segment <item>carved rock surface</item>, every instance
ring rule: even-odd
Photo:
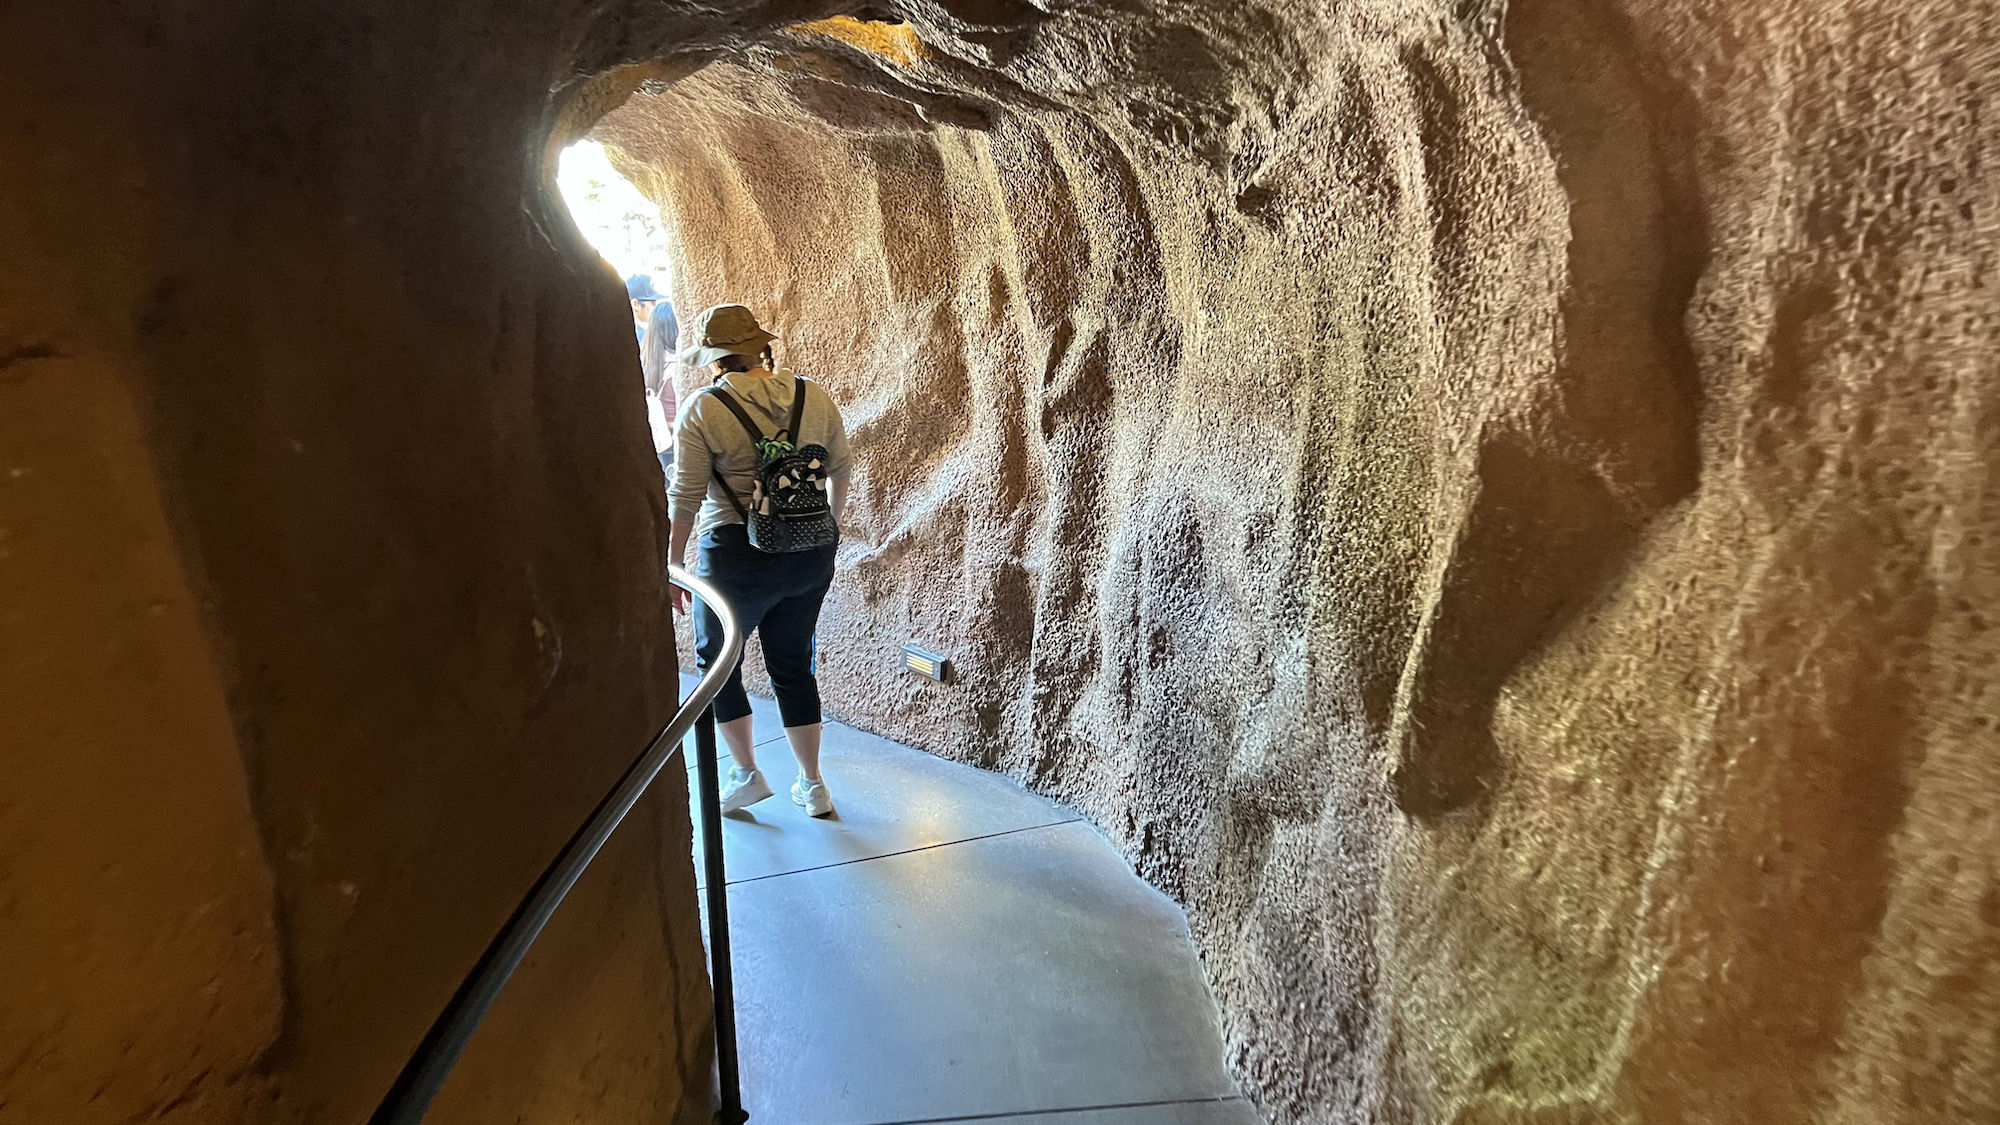
[[[742,300],[770,318],[789,363],[824,380],[848,409],[861,461],[857,509],[821,643],[828,697],[838,714],[950,756],[1007,771],[1088,811],[1149,878],[1187,904],[1245,1085],[1279,1121],[1980,1121],[2000,1114],[2000,793],[1993,342],[1994,127],[1982,93],[2000,74],[1992,13],[1966,3],[1417,3],[938,3],[743,35],[700,72],[647,86],[598,130],[679,228],[682,307]],[[898,647],[914,638],[953,656],[962,681],[941,689],[898,671]]]

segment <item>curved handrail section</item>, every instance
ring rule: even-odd
[[[480,1023],[554,913],[613,832],[679,750],[684,738],[718,693],[740,657],[746,637],[731,607],[712,585],[677,566],[669,566],[669,581],[694,594],[720,619],[725,643],[700,683],[543,872],[441,1012],[369,1121],[374,1125],[413,1125],[421,1121]]]

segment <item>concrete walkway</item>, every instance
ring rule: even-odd
[[[1225,1071],[1214,1003],[1203,982],[1180,908],[1134,876],[1110,845],[1072,811],[1028,792],[1004,777],[948,762],[836,723],[826,727],[822,768],[836,803],[836,816],[815,822],[790,802],[786,792],[796,769],[768,700],[756,700],[759,758],[778,795],[724,822],[744,1095],[754,1125],[910,1125],[958,1121],[994,1125],[1254,1125],[1259,1119]]]

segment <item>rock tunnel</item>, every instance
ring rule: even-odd
[[[823,640],[834,712],[943,756],[1009,774],[1080,809],[1187,912],[1240,1083],[1273,1122],[1974,1122],[2000,1115],[2000,594],[1991,85],[2000,74],[2000,22],[1965,0],[1349,0],[741,0],[492,0],[75,6],[28,0],[0,13],[0,965],[0,1122],[359,1122],[498,921],[675,701],[673,627],[660,574],[665,515],[616,279],[591,257],[551,187],[555,153],[590,134],[661,208],[676,235],[679,304],[748,303],[844,405],[859,455],[854,516]],[[488,1021],[433,1121],[666,1121],[703,1096],[711,1043],[682,794],[670,792],[623,827]],[[943,688],[898,673],[906,640],[950,653],[961,675]]]

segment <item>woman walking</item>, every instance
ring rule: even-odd
[[[829,395],[813,381],[772,371],[771,334],[741,305],[721,305],[703,312],[692,325],[694,344],[681,357],[691,368],[711,370],[715,384],[690,396],[680,407],[670,501],[672,562],[682,566],[690,538],[698,544],[694,573],[709,580],[733,607],[744,629],[758,632],[788,743],[799,767],[791,798],[812,816],[827,816],[834,808],[819,769],[821,710],[812,652],[817,620],[834,571],[839,519],[846,504],[850,455],[844,423]],[[724,812],[738,811],[773,794],[755,760],[751,710],[738,663],[714,702],[715,716],[734,763],[721,797]],[[724,643],[719,620],[706,606],[696,606],[694,621],[698,665],[707,669]],[[690,595],[675,587],[675,608],[688,613]]]

